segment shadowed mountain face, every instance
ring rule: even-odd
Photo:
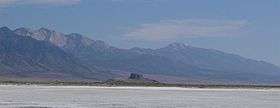
[[[217,71],[222,71],[231,73],[235,73],[262,74],[269,74],[274,75],[279,74],[279,68],[273,65],[262,61],[258,61],[245,58],[237,55],[225,53],[223,52],[211,49],[195,48],[197,47],[188,46],[178,43],[173,43],[166,47],[158,49],[155,51],[157,54],[175,61],[180,61],[185,64],[194,65],[201,68]]]
[[[74,57],[53,44],[46,41],[39,41],[30,37],[26,37],[20,36],[16,34],[8,28],[4,27],[0,29],[0,70],[1,70],[0,74],[5,76],[22,77],[20,78],[53,79],[62,80],[69,79],[67,80],[81,79],[85,79],[96,80],[103,77],[101,75],[97,77],[94,75],[98,75],[96,71],[87,67],[82,65],[80,61]]]
[[[182,81],[180,82],[194,81],[221,83],[257,83],[275,84],[280,82],[279,78],[280,76],[280,69],[273,65],[265,62],[248,59],[232,54],[225,53],[218,50],[198,48],[178,43],[174,43],[162,48],[156,49],[145,49],[141,48],[121,49],[111,46],[102,41],[93,40],[78,34],[65,34],[43,28],[36,30],[32,30],[24,28],[20,28],[13,31],[5,30],[9,28],[1,28],[1,40],[6,40],[10,35],[14,35],[12,41],[17,40],[17,42],[11,42],[5,43],[10,45],[12,44],[16,47],[26,46],[31,50],[23,56],[35,57],[37,61],[42,59],[46,62],[50,62],[50,60],[55,60],[48,64],[54,64],[61,60],[60,64],[66,64],[72,68],[64,67],[67,70],[84,70],[79,72],[74,75],[83,76],[85,72],[87,76],[96,76],[96,78],[103,77],[99,79],[109,79],[125,73],[139,73],[154,76],[157,81],[161,77],[169,78],[171,83],[174,79]],[[14,47],[5,47],[2,52],[6,53]],[[100,70],[109,71],[114,74],[107,74],[103,72],[99,72]],[[18,50],[14,55],[26,52]],[[40,53],[31,53],[33,50]],[[43,56],[45,53],[50,55]],[[27,39],[31,41],[22,41]],[[45,43],[49,46],[46,48]],[[50,51],[45,49],[53,49]],[[9,57],[1,57],[4,59]],[[93,75],[91,71],[95,71]],[[6,55],[1,53],[1,56]],[[53,66],[48,68],[53,69]],[[57,71],[53,71],[52,72],[57,73]]]
[[[50,42],[59,47],[70,54],[78,58],[86,65],[90,67],[95,66],[99,68],[110,70],[118,70],[130,72],[135,72],[149,74],[158,74],[171,75],[194,74],[199,74],[197,73],[188,73],[185,71],[192,71],[197,72],[201,70],[190,65],[186,65],[166,58],[159,55],[149,54],[144,54],[134,50],[130,49],[121,49],[113,47],[108,45],[102,41],[97,41],[89,39],[78,34],[72,34],[66,35],[49,30],[45,29],[41,29],[33,31],[26,29],[21,28],[14,31],[16,33],[23,36],[31,37],[39,39],[38,40]],[[63,38],[65,40],[52,40],[51,41],[52,37],[61,37],[59,39]],[[66,43],[62,46],[56,42]],[[45,34],[50,34],[46,37]],[[37,32],[41,31],[43,34]],[[56,34],[61,34],[57,36]]]

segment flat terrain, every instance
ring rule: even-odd
[[[200,89],[196,88],[156,87],[116,87],[72,86],[35,86],[37,85],[28,86],[0,85],[0,108],[280,108],[280,90],[278,89]]]

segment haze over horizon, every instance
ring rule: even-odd
[[[35,29],[43,27],[65,33],[79,33],[96,40],[102,40],[114,46],[125,48],[137,47],[154,48],[162,47],[173,42],[187,43],[193,46],[216,49],[254,59],[267,61],[280,66],[280,31],[276,28],[280,28],[279,21],[280,15],[276,13],[280,10],[280,0],[275,0],[259,1],[253,0],[238,0],[232,1],[210,0],[212,1],[192,0],[185,1],[177,0],[2,0],[0,3],[0,25],[9,27],[13,29],[21,27],[25,27]]]

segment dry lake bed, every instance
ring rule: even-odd
[[[74,86],[24,86],[2,85],[0,87],[0,108],[280,108],[280,89],[269,89],[265,90],[255,89],[207,89],[185,88],[172,88],[142,87],[90,87],[82,86],[84,87]]]

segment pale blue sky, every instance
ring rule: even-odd
[[[125,48],[134,47],[147,47],[156,48],[164,46],[172,42],[178,42],[187,43],[193,46],[208,48],[218,49],[223,51],[237,54],[254,59],[267,61],[280,66],[280,13],[280,0],[0,0],[0,25],[9,27],[13,29],[19,27],[37,28],[44,27],[67,33],[74,32],[80,33],[92,38],[103,40],[112,45]]]

